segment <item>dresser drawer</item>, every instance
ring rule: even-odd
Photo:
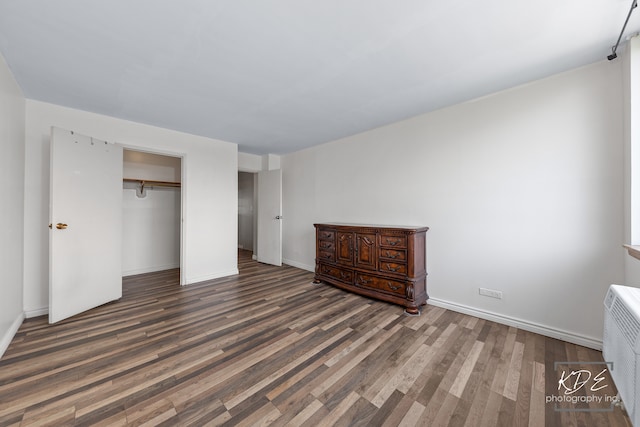
[[[333,240],[320,240],[319,239],[318,244],[320,250],[329,251],[334,251],[335,253],[335,244]]]
[[[407,248],[407,240],[406,236],[398,235],[390,235],[380,234],[380,246],[386,247],[397,248]]]
[[[335,251],[330,251],[320,250],[318,256],[320,261],[321,260],[330,261],[335,262],[336,258],[336,256]]]
[[[385,262],[380,262],[379,271],[386,273],[402,274],[406,276],[407,270],[407,265],[403,263]]]
[[[322,264],[320,267],[320,272],[321,274],[332,278],[338,280],[347,284],[353,284],[353,278],[354,272],[352,271],[339,268],[327,265]]]
[[[318,233],[318,239],[321,240],[331,240],[331,241],[335,240],[335,232],[336,231],[320,229]]]
[[[407,260],[407,254],[405,250],[399,250],[387,248],[380,248],[379,253],[379,257],[382,261],[384,259],[398,262],[399,261],[403,261],[403,262]]]
[[[392,280],[378,277],[361,274],[357,274],[356,279],[356,285],[366,288],[374,289],[390,293],[397,294],[404,297],[405,295],[406,284],[402,282]]]

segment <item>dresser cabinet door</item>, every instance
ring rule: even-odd
[[[337,262],[346,265],[352,266],[354,258],[354,233],[350,232],[337,232]]]
[[[375,270],[377,267],[376,244],[376,234],[370,234],[356,233],[355,237],[356,241],[355,266],[361,268]]]

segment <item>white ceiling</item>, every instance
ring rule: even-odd
[[[28,98],[237,143],[241,152],[282,154],[336,139],[607,58],[620,32],[632,0],[179,0],[28,0],[0,0],[0,50]],[[640,31],[640,10],[635,10],[625,35]]]

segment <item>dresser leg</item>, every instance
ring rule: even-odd
[[[322,281],[319,279],[314,279],[312,283],[315,285],[320,284]]]
[[[406,307],[404,311],[406,315],[413,316],[420,316],[421,313],[419,308],[415,307]]]

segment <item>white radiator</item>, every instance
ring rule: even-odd
[[[605,298],[604,334],[603,341],[603,357],[606,362],[614,362],[610,370],[611,374],[627,412],[634,427],[640,427],[640,293],[640,289],[631,287],[616,285],[611,285]]]

